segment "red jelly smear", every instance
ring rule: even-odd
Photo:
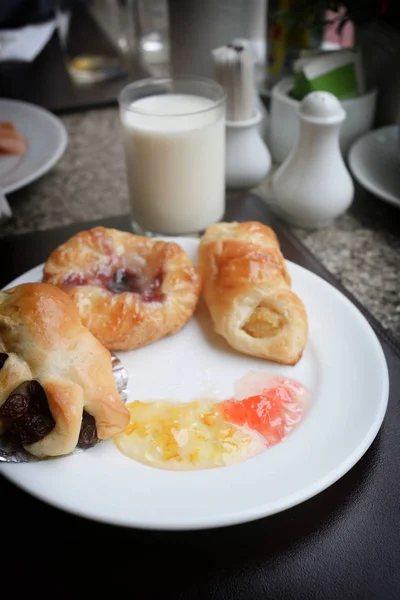
[[[68,276],[63,280],[63,287],[72,287],[86,285],[90,282],[86,276],[75,274],[73,274]]]
[[[298,404],[289,390],[284,385],[265,390],[261,395],[252,396],[240,401],[235,401],[229,400],[222,403],[224,418],[228,421],[239,426],[246,426],[259,432],[265,438],[269,445],[275,444],[282,440],[298,422],[302,415],[303,411],[302,407]]]
[[[163,273],[159,271],[151,282],[143,282],[143,279],[134,272],[127,269],[118,269],[111,276],[101,273],[90,276],[77,274],[69,275],[63,282],[63,287],[71,287],[89,285],[101,287],[115,294],[121,294],[126,292],[139,294],[144,302],[162,302],[165,298],[165,294],[161,291],[163,280]]]

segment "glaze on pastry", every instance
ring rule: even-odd
[[[178,244],[154,240],[113,229],[98,227],[76,235],[52,253],[45,264],[43,280],[60,287],[71,297],[78,309],[83,323],[109,350],[130,350],[153,342],[182,328],[194,312],[200,291],[200,279],[194,266],[183,249]]]
[[[17,438],[26,450],[37,457],[58,456],[70,453],[79,443],[88,446],[99,439],[106,439],[123,430],[129,421],[129,412],[120,398],[112,371],[110,354],[81,322],[77,309],[71,299],[58,288],[44,283],[30,283],[0,292],[0,434],[6,430]]]
[[[238,351],[284,364],[293,365],[300,359],[306,343],[308,334],[308,324],[306,311],[302,302],[290,288],[290,278],[275,234],[272,229],[258,222],[246,222],[244,223],[219,223],[208,228],[200,241],[199,254],[199,269],[203,282],[203,291],[216,331],[225,338],[230,345]]]

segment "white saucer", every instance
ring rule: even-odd
[[[371,131],[355,142],[350,151],[348,160],[351,171],[359,183],[367,190],[379,198],[400,208],[400,146],[398,142],[399,126],[394,125]]]
[[[0,99],[0,121],[11,121],[27,141],[28,146],[25,154],[21,156],[0,156],[0,189],[2,193],[6,194],[17,190],[36,180],[50,170],[62,156],[67,146],[68,136],[65,128],[61,121],[47,110],[28,103],[12,100]]]
[[[375,438],[385,414],[388,397],[388,372],[383,352],[377,337],[364,317],[350,301],[327,282],[301,267],[287,261],[294,289],[304,301],[309,316],[310,336],[303,357],[295,367],[282,366],[234,352],[214,331],[209,316],[203,306],[180,333],[138,350],[118,353],[129,375],[129,400],[175,399],[183,402],[208,395],[222,400],[232,396],[234,382],[251,370],[290,376],[305,384],[312,393],[311,408],[300,425],[282,442],[242,463],[218,469],[176,472],[157,469],[135,462],[119,452],[111,439],[85,452],[54,460],[21,464],[0,464],[0,472],[21,488],[52,505],[76,514],[112,524],[155,529],[198,529],[246,522],[282,511],[314,496],[338,480],[360,459]],[[16,279],[12,284],[42,280],[42,265]],[[177,238],[192,259],[196,260],[198,240]]]

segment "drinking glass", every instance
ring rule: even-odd
[[[68,71],[73,81],[78,84],[90,84],[125,75],[132,59],[136,45],[136,0],[89,0],[85,1],[69,0],[55,0],[55,14],[58,33]]]
[[[137,39],[138,53],[143,65],[150,75],[154,77],[162,77],[169,76],[169,31],[168,4],[167,0],[137,0]]]
[[[209,225],[222,219],[225,207],[225,96],[223,88],[214,81],[201,78],[154,78],[135,82],[125,87],[119,95],[120,112],[124,141],[128,183],[134,230],[139,233],[154,235],[186,235],[199,233]]]

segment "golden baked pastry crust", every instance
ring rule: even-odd
[[[308,326],[307,315],[303,303],[290,289],[290,278],[275,234],[272,229],[258,222],[246,222],[244,223],[220,223],[210,226],[200,241],[199,254],[199,271],[203,281],[203,291],[216,331],[225,338],[230,345],[238,351],[284,364],[293,365],[300,359],[306,343],[308,334]]]
[[[53,252],[45,264],[43,280],[61,287],[71,298],[78,308],[82,321],[107,348],[113,350],[130,350],[153,342],[182,328],[194,313],[200,291],[200,279],[196,269],[185,252],[178,244],[159,241],[104,227],[98,227],[77,234]],[[112,292],[107,286],[121,273],[128,273],[145,291],[144,295],[132,291]]]
[[[9,354],[0,371],[0,407],[4,404],[11,392],[24,381],[35,380],[40,383],[46,394],[50,410],[55,422],[55,428],[39,441],[25,446],[26,450],[38,457],[66,455],[76,448],[81,426],[83,409],[95,418],[98,439],[105,439],[123,430],[129,422],[129,412],[120,398],[112,371],[110,354],[80,321],[79,314],[72,300],[58,288],[44,283],[30,283],[0,292],[0,351]]]

